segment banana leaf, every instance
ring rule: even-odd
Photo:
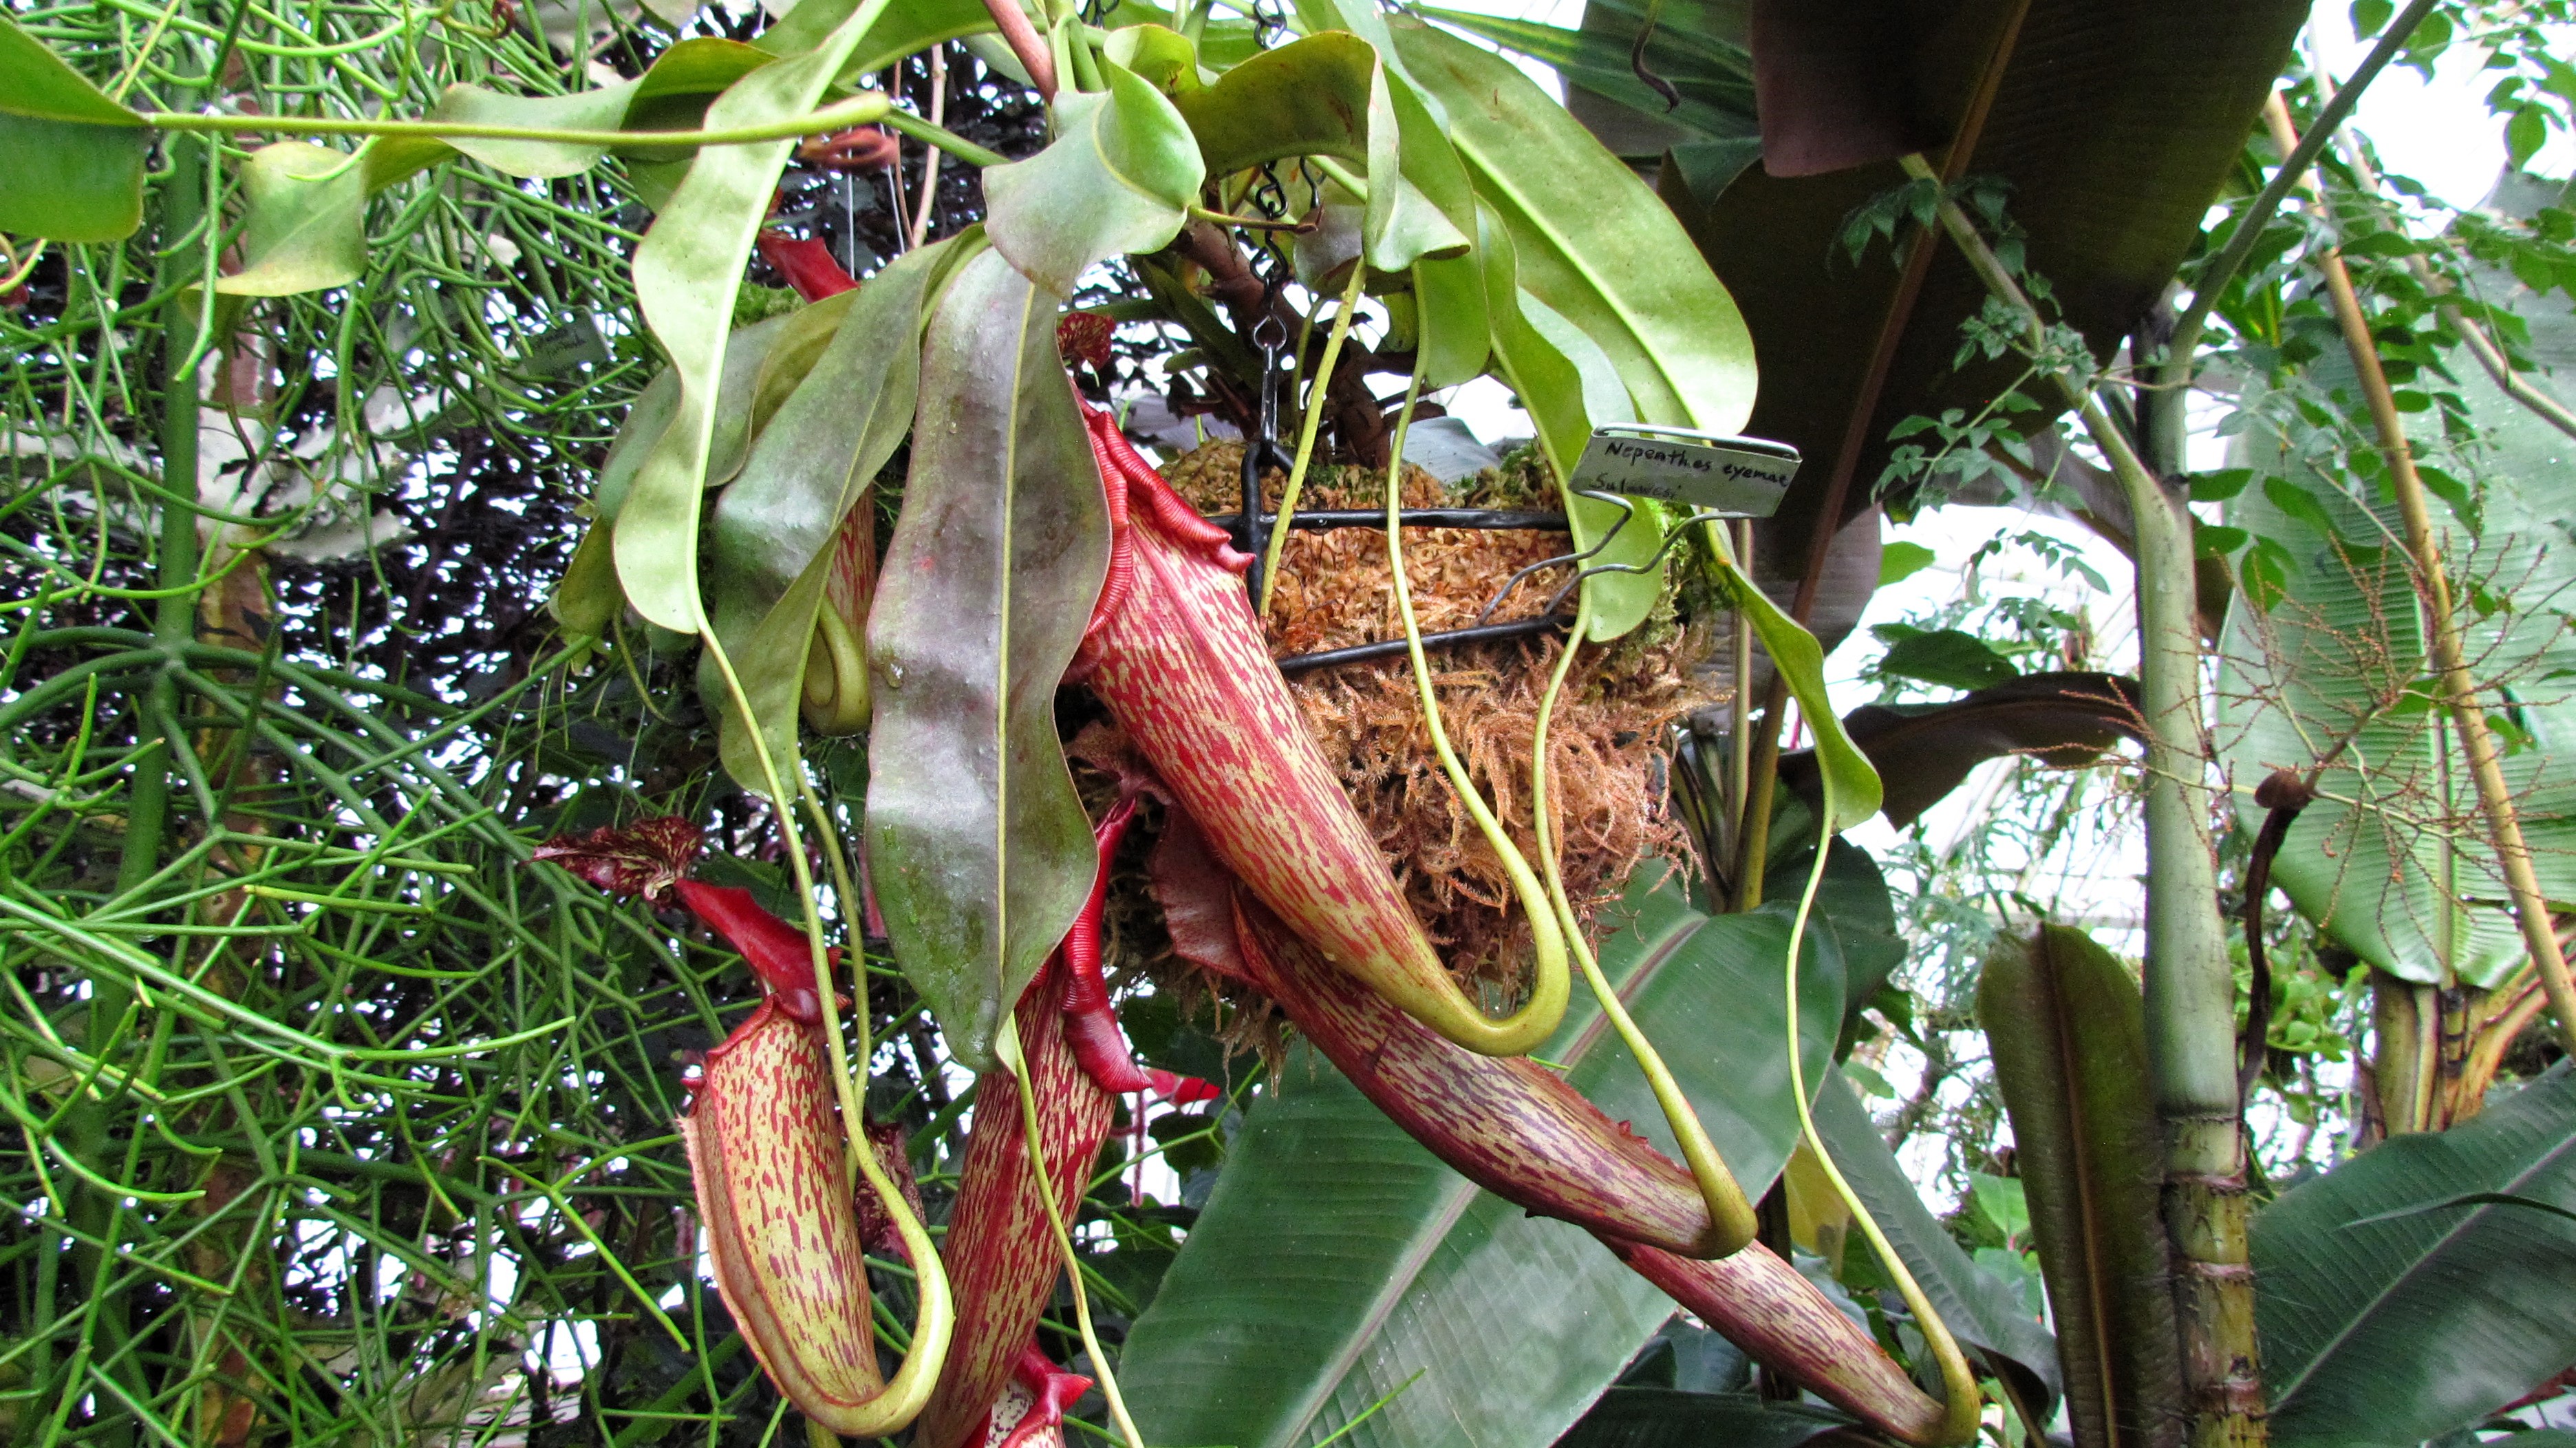
[[[2454,1205],[2461,1196],[2482,1192],[2532,1199],[2562,1209],[2576,1207],[2576,1078],[2562,1065],[2448,1132],[2399,1136],[2286,1193],[2254,1218],[2252,1246],[2272,1441],[2284,1445],[2411,1445],[2479,1422],[2576,1360],[2576,1225],[2557,1215],[2502,1201]]]
[[[1217,1187],[1154,1300],[1130,1332],[1121,1383],[1149,1442],[1300,1448],[1350,1426],[1345,1443],[1383,1448],[1549,1444],[1603,1392],[1674,1307],[1578,1227],[1524,1215],[1435,1161],[1318,1057],[1294,1053],[1275,1092],[1251,1109]],[[1642,1027],[1659,1042],[1733,1172],[1756,1197],[1785,1162],[1796,1129],[1782,1051],[1780,972],[1790,916],[1783,906],[1714,920],[1691,909],[1671,883],[1639,883],[1616,910],[1630,923],[1601,943],[1602,964]],[[1672,1149],[1649,1092],[1593,1004],[1579,993],[1557,1036],[1540,1050],[1606,1111]],[[1842,1011],[1842,961],[1811,937],[1802,972],[1803,1049],[1810,1072],[1823,1070]]]

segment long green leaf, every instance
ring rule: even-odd
[[[74,242],[107,242],[129,235],[140,224],[143,168],[150,135],[139,116],[105,95],[8,16],[0,14],[0,232]]]
[[[1820,1137],[1857,1196],[1886,1233],[1934,1307],[1960,1342],[2028,1372],[2023,1389],[2037,1389],[2052,1403],[2062,1387],[2052,1335],[2024,1307],[2019,1292],[1974,1263],[1924,1205],[1912,1183],[1878,1132],[1856,1092],[1838,1070],[1818,1089],[1812,1115]],[[2034,1402],[2043,1418],[2049,1410]]]
[[[1751,340],[1733,301],[1693,248],[1679,222],[1642,182],[1509,61],[1418,21],[1389,21],[1395,48],[1469,170],[1479,195],[1496,207],[1517,246],[1519,283],[1603,347],[1631,393],[1641,421],[1731,432],[1741,427],[1753,405],[1755,377]]]
[[[1628,151],[1627,131],[1662,137],[1666,146],[1678,139],[1719,140],[1757,136],[1752,63],[1746,49],[1721,37],[1716,11],[1744,7],[1664,0],[1644,56],[1648,69],[1675,89],[1680,103],[1672,106],[1639,78],[1630,62],[1647,7],[1594,2],[1586,5],[1580,30],[1529,20],[1428,7],[1419,10],[1425,16],[1551,66],[1569,88],[1569,107],[1615,150]],[[1616,136],[1575,99],[1576,89],[1615,103],[1633,115]]]
[[[618,572],[630,604],[648,621],[685,633],[698,632],[702,612],[696,586],[701,494],[718,419],[716,387],[735,295],[792,140],[718,147],[701,154],[637,251],[633,267],[639,306],[680,378],[681,405],[646,459],[618,519],[613,543]],[[812,51],[753,72],[721,95],[706,113],[709,128],[750,125],[809,112],[889,0],[867,0]]]
[[[2179,1352],[2158,1194],[2160,1127],[2152,1108],[2141,992],[2121,964],[2079,930],[2044,925],[2033,940],[2007,942],[1987,958],[1978,983],[1977,1006],[2008,1112],[2056,1328],[2070,1419],[2078,1448],[2151,1441],[2161,1425],[2183,1417]]]
[[[1055,346],[1060,300],[1036,287],[990,250],[960,265],[933,314],[923,353],[919,411],[902,514],[890,547],[867,638],[876,699],[865,832],[873,882],[899,964],[932,1007],[952,1053],[971,1069],[992,1070],[1000,1020],[1074,921],[1095,876],[1093,837],[1055,734],[1054,697],[1108,571],[1109,529],[1103,488]]]
[[[980,247],[980,233],[969,233],[909,252],[859,289],[832,342],[759,435],[741,472],[715,505],[711,621],[730,648],[755,720],[774,760],[795,758],[799,703],[830,560],[827,546],[852,508],[866,505],[867,487],[912,427],[918,390],[922,320],[953,265]],[[720,711],[725,767],[746,789],[762,787],[746,724],[727,698]]]
[[[1601,1392],[1674,1307],[1578,1228],[1523,1213],[1467,1183],[1392,1124],[1329,1066],[1301,1051],[1237,1137],[1225,1172],[1153,1304],[1131,1330],[1120,1379],[1151,1442],[1295,1448],[1316,1443],[1391,1394],[1386,1406],[1340,1442],[1387,1447],[1546,1445]],[[1630,923],[1601,943],[1602,963],[1640,1024],[1657,1039],[1736,1176],[1756,1195],[1782,1168],[1797,1132],[1780,1041],[1779,963],[1789,935],[1786,907],[1712,919],[1690,909],[1671,885],[1638,884],[1620,909]],[[1670,1151],[1661,1116],[1634,1063],[1587,999],[1576,1002],[1539,1057],[1572,1067],[1569,1078],[1613,1117],[1625,1117]],[[1810,940],[1803,983],[1808,1070],[1822,1072],[1842,1010],[1841,961]]]
[[[982,177],[987,203],[986,227],[992,246],[1031,279],[1057,295],[1069,295],[1090,266],[1118,253],[1159,251],[1177,235],[1207,175],[1187,122],[1160,90],[1105,57],[1100,60],[1108,88],[1095,93],[1061,89],[1054,101],[1055,140],[1026,160],[988,167]]]
[[[2252,1245],[2273,1441],[2287,1445],[2411,1445],[2475,1423],[2576,1360],[2575,1225],[2550,1214],[2503,1203],[2393,1216],[2404,1209],[2490,1191],[2576,1209],[2576,1081],[2563,1066],[2449,1131],[2393,1139],[2285,1194],[2255,1218]]]

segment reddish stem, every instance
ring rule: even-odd
[[[1050,102],[1058,87],[1050,49],[1015,0],[984,0],[1000,33],[1028,73],[1041,98]]]

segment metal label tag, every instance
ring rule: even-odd
[[[1662,500],[1739,517],[1768,517],[1775,511],[1800,464],[1799,453],[1788,445],[1761,439],[1713,434],[1689,429],[1620,425],[1595,429],[1575,471],[1572,488]]]

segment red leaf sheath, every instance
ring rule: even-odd
[[[1095,1084],[1114,1095],[1146,1091],[1152,1083],[1137,1067],[1112,1008],[1102,966],[1102,921],[1111,865],[1134,814],[1133,799],[1120,799],[1096,827],[1097,867],[1089,898],[1059,950],[1064,975],[1060,1000],[1066,1036],[1074,1057]]]
[[[1396,886],[1375,842],[1310,733],[1270,655],[1237,575],[1248,561],[1181,501],[1104,420],[1094,418],[1095,453],[1110,460],[1109,483],[1127,482],[1126,576],[1114,607],[1098,613],[1076,668],[1201,829],[1214,856],[1302,938],[1407,1013],[1470,1048],[1496,1049],[1492,1026],[1451,980]]]
[[[1028,1157],[1016,1081],[1008,1071],[983,1076],[970,1141],[944,1251],[959,1312],[951,1354],[915,1431],[914,1448],[959,1448],[982,1444],[986,1422],[1064,1267]],[[1082,1198],[1113,1115],[1114,1098],[1095,1085],[1077,1061],[1064,1035],[1059,980],[1043,974],[1017,1005],[1016,1020],[1036,1099],[1044,1154],[1060,1205],[1071,1214]]]
[[[813,302],[857,288],[860,284],[841,267],[824,242],[811,238],[794,238],[763,229],[755,239],[760,257],[776,270],[806,302]]]
[[[706,1240],[720,1294],[755,1356],[776,1386],[807,1415],[842,1432],[859,1431],[851,1416],[882,1390],[871,1326],[868,1285],[856,1218],[844,1182],[844,1142],[820,1028],[797,1021],[775,996],[708,1057],[698,1093],[681,1127]]]
[[[676,881],[677,892],[696,915],[741,953],[787,1013],[805,1024],[819,1023],[820,1011],[808,939],[803,932],[759,906],[747,889],[708,885],[690,878]],[[836,965],[841,952],[831,948],[826,957]]]

